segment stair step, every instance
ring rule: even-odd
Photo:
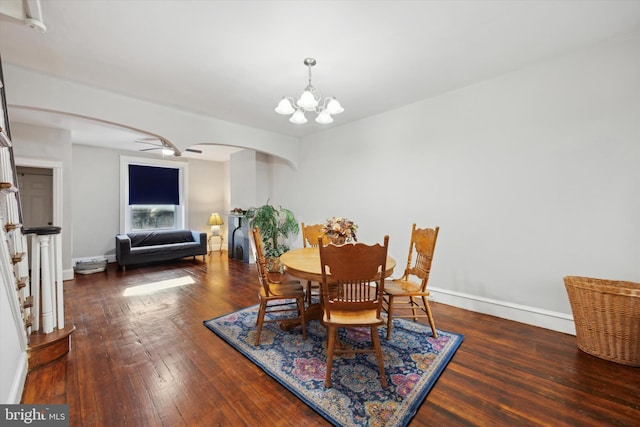
[[[22,225],[18,223],[6,223],[5,226],[5,230],[6,232],[10,232],[21,227]]]
[[[33,315],[29,315],[25,320],[24,318],[24,325],[25,329],[31,327],[33,323]]]
[[[64,328],[55,330],[51,333],[47,334],[38,333],[34,333],[29,336],[29,344],[27,348],[28,358],[28,370],[30,371],[62,357],[69,352],[71,345],[71,335],[75,330],[75,326],[71,325]]]
[[[16,264],[20,262],[25,258],[26,254],[25,252],[21,252],[12,255],[12,260],[13,264]]]
[[[23,308],[29,308],[33,307],[33,296],[31,295],[27,297],[22,305]]]

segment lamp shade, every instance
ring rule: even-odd
[[[290,101],[285,97],[283,97],[280,101],[275,111],[280,114],[286,115],[294,113],[295,110],[292,105]]]
[[[327,112],[330,114],[338,114],[343,113],[344,109],[340,104],[334,96],[329,102],[327,106]]]
[[[318,104],[318,100],[316,98],[310,90],[305,90],[300,96],[297,102],[297,105],[307,111],[313,111]]]
[[[296,110],[296,112],[290,117],[289,121],[295,124],[303,124],[307,122],[307,120],[302,110]]]
[[[218,213],[212,213],[209,218],[208,223],[208,225],[220,225],[224,224],[224,223],[221,217]]]
[[[328,114],[326,110],[322,110],[318,115],[315,120],[318,123],[323,124],[327,124],[333,122],[333,119],[329,113]]]

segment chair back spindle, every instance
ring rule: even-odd
[[[331,244],[325,246],[321,244],[322,239],[318,238],[321,259],[323,280],[322,287],[322,295],[325,307],[326,316],[330,319],[332,310],[349,311],[374,310],[379,318],[382,305],[382,297],[384,289],[384,279],[386,267],[388,236],[385,236],[384,245],[377,244],[370,246],[362,243],[358,243],[338,246]]]

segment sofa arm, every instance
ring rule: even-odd
[[[205,233],[200,232],[192,230],[193,239],[194,241],[199,243],[199,255],[206,255],[208,252],[208,247],[207,234]]]
[[[131,241],[129,237],[125,234],[120,234],[115,236],[116,244],[116,259],[119,265],[122,266],[127,264],[129,260],[131,253]]]

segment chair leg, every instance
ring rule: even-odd
[[[388,314],[387,327],[387,331],[386,338],[388,341],[391,337],[392,326],[393,306],[393,296],[389,296],[388,305],[387,316]]]
[[[435,338],[437,338],[437,333],[433,316],[426,296],[422,297],[427,314],[430,325],[432,330],[433,336]]]
[[[307,294],[307,300],[310,305],[311,303],[312,294],[311,291],[312,283],[313,282],[309,281],[307,283],[307,290],[306,288]]]
[[[335,347],[336,335],[337,331],[335,327],[327,326],[327,337],[328,341],[327,350],[327,362],[325,383],[325,387],[330,389],[331,385],[331,374],[333,358],[333,355]]]
[[[260,301],[260,305],[257,317],[257,326],[256,337],[255,346],[259,345],[260,338],[263,325],[266,311],[266,301]]]
[[[376,353],[377,357],[378,365],[380,373],[380,378],[382,387],[385,388],[388,386],[384,369],[384,359],[382,353],[381,346],[378,334],[377,327],[375,326],[371,326],[371,335],[372,343]]]
[[[419,307],[419,306],[415,301],[414,297],[412,296],[410,296],[410,304],[412,308],[413,317],[413,321],[416,322],[417,322],[417,307]]]

